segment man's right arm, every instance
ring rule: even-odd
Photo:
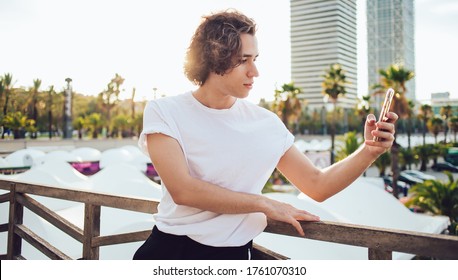
[[[148,152],[154,165],[175,203],[179,205],[183,205],[222,214],[234,214],[258,212],[264,213],[267,217],[292,224],[297,229],[300,234],[304,234],[297,220],[314,221],[320,220],[317,216],[311,214],[305,211],[296,209],[290,205],[259,195],[232,191],[217,185],[195,178],[190,175],[184,155],[180,145],[175,139],[166,135],[157,133],[147,135]]]

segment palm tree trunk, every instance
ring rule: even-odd
[[[422,130],[423,136],[423,146],[427,145],[426,144],[425,142],[426,132],[426,118],[424,118],[423,121],[423,132]]]
[[[330,161],[332,165],[335,161],[335,155],[334,151],[335,147],[335,142],[336,126],[335,121],[336,123],[336,103],[334,100],[333,105],[334,105],[332,118],[331,137],[331,150]]]
[[[391,150],[391,160],[392,180],[393,195],[397,198],[399,197],[399,191],[397,187],[398,180],[399,176],[399,144],[395,143],[397,142],[395,141],[392,146],[390,152]]]
[[[447,119],[445,120],[444,131],[444,144],[448,143],[447,142],[447,134],[448,132]]]
[[[407,121],[408,121],[407,133],[408,141],[408,151],[411,152],[411,138],[412,122],[410,117]],[[408,164],[409,168],[410,170],[411,168],[411,162],[410,160]]]
[[[49,108],[48,115],[48,127],[49,139],[53,138],[52,137],[52,112]]]

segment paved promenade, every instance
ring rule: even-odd
[[[95,148],[101,151],[107,150],[108,149],[121,147],[127,145],[133,145],[137,146],[137,139],[104,139],[90,140],[68,139],[49,139],[46,138],[33,140],[28,139],[14,140],[0,140],[0,156],[4,156],[18,150],[33,147],[47,152],[55,150],[70,150],[81,147],[88,147]]]

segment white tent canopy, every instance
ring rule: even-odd
[[[339,193],[324,202],[319,203],[302,194],[296,196],[289,194],[268,194],[269,197],[291,204],[297,208],[306,210],[319,216],[323,220],[333,221],[384,228],[429,233],[440,233],[447,228],[449,221],[448,217],[438,216],[429,216],[412,212],[390,194],[379,187],[373,180],[360,177],[351,185]],[[265,247],[294,259],[368,259],[368,248],[358,247],[299,238],[263,233],[254,241]],[[411,259],[412,255],[404,253],[394,252],[393,259]]]
[[[5,167],[22,167],[31,166],[42,163],[42,159],[45,155],[45,152],[37,150],[29,149],[20,149],[6,156],[5,159],[6,162]]]
[[[83,162],[88,162],[99,161],[101,157],[101,152],[98,150],[94,148],[86,147],[81,147],[71,151],[71,154],[78,156]]]

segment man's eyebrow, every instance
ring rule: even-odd
[[[259,54],[253,55],[251,54],[243,54],[242,57],[253,57],[254,56],[255,58],[259,56]]]

